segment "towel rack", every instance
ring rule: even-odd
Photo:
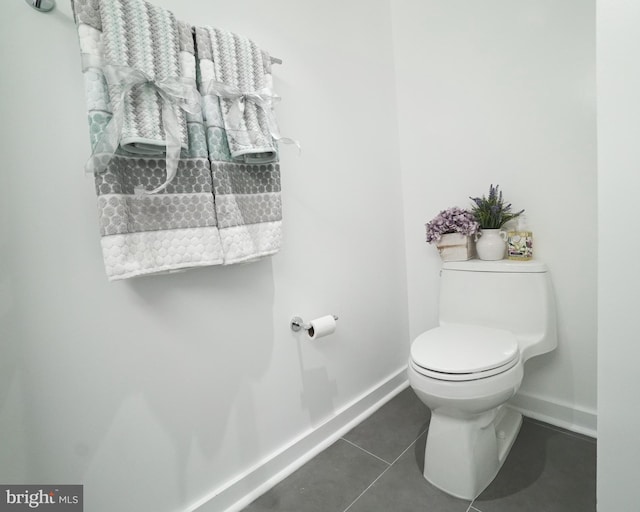
[[[27,4],[28,4],[33,8],[38,10],[42,12],[47,12],[52,10],[55,6],[55,0],[25,0]]]
[[[56,4],[55,5],[55,0],[24,0],[28,5],[37,10],[43,12],[48,12],[54,9]],[[274,64],[281,64],[284,62],[280,59],[275,57],[270,57],[271,62]]]
[[[56,4],[55,5],[55,0],[25,0],[26,3],[33,8],[41,12],[48,12],[54,9]],[[281,64],[284,62],[280,59],[275,57],[270,57],[271,62],[274,64]]]

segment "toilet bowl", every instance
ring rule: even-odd
[[[432,411],[425,450],[424,477],[438,488],[456,497],[471,500],[475,499],[495,477],[506,458],[519,430],[522,420],[521,414],[505,404],[518,391],[524,375],[524,363],[528,358],[553,350],[557,345],[553,296],[546,266],[539,262],[485,262],[472,260],[468,262],[444,263],[441,275],[439,311],[440,326],[420,334],[412,344],[408,367],[409,382],[417,395]],[[514,299],[514,290],[525,297],[519,304]]]

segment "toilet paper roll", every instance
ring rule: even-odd
[[[314,340],[328,335],[334,332],[336,328],[336,321],[333,315],[328,315],[313,320],[310,322],[311,326],[307,331],[307,335],[310,340]]]

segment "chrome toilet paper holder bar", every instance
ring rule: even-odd
[[[313,326],[309,323],[304,322],[302,318],[298,316],[296,316],[291,319],[290,326],[294,332],[298,332],[302,329],[307,330],[307,331]],[[339,319],[336,315],[332,315],[335,321]]]

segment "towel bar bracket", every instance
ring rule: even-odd
[[[301,317],[295,316],[297,317],[292,318],[290,325],[291,329],[295,332],[299,332],[302,329],[308,330],[311,326],[311,325],[304,322]]]
[[[55,8],[55,0],[25,0],[25,2],[35,9],[42,12],[48,12]]]

